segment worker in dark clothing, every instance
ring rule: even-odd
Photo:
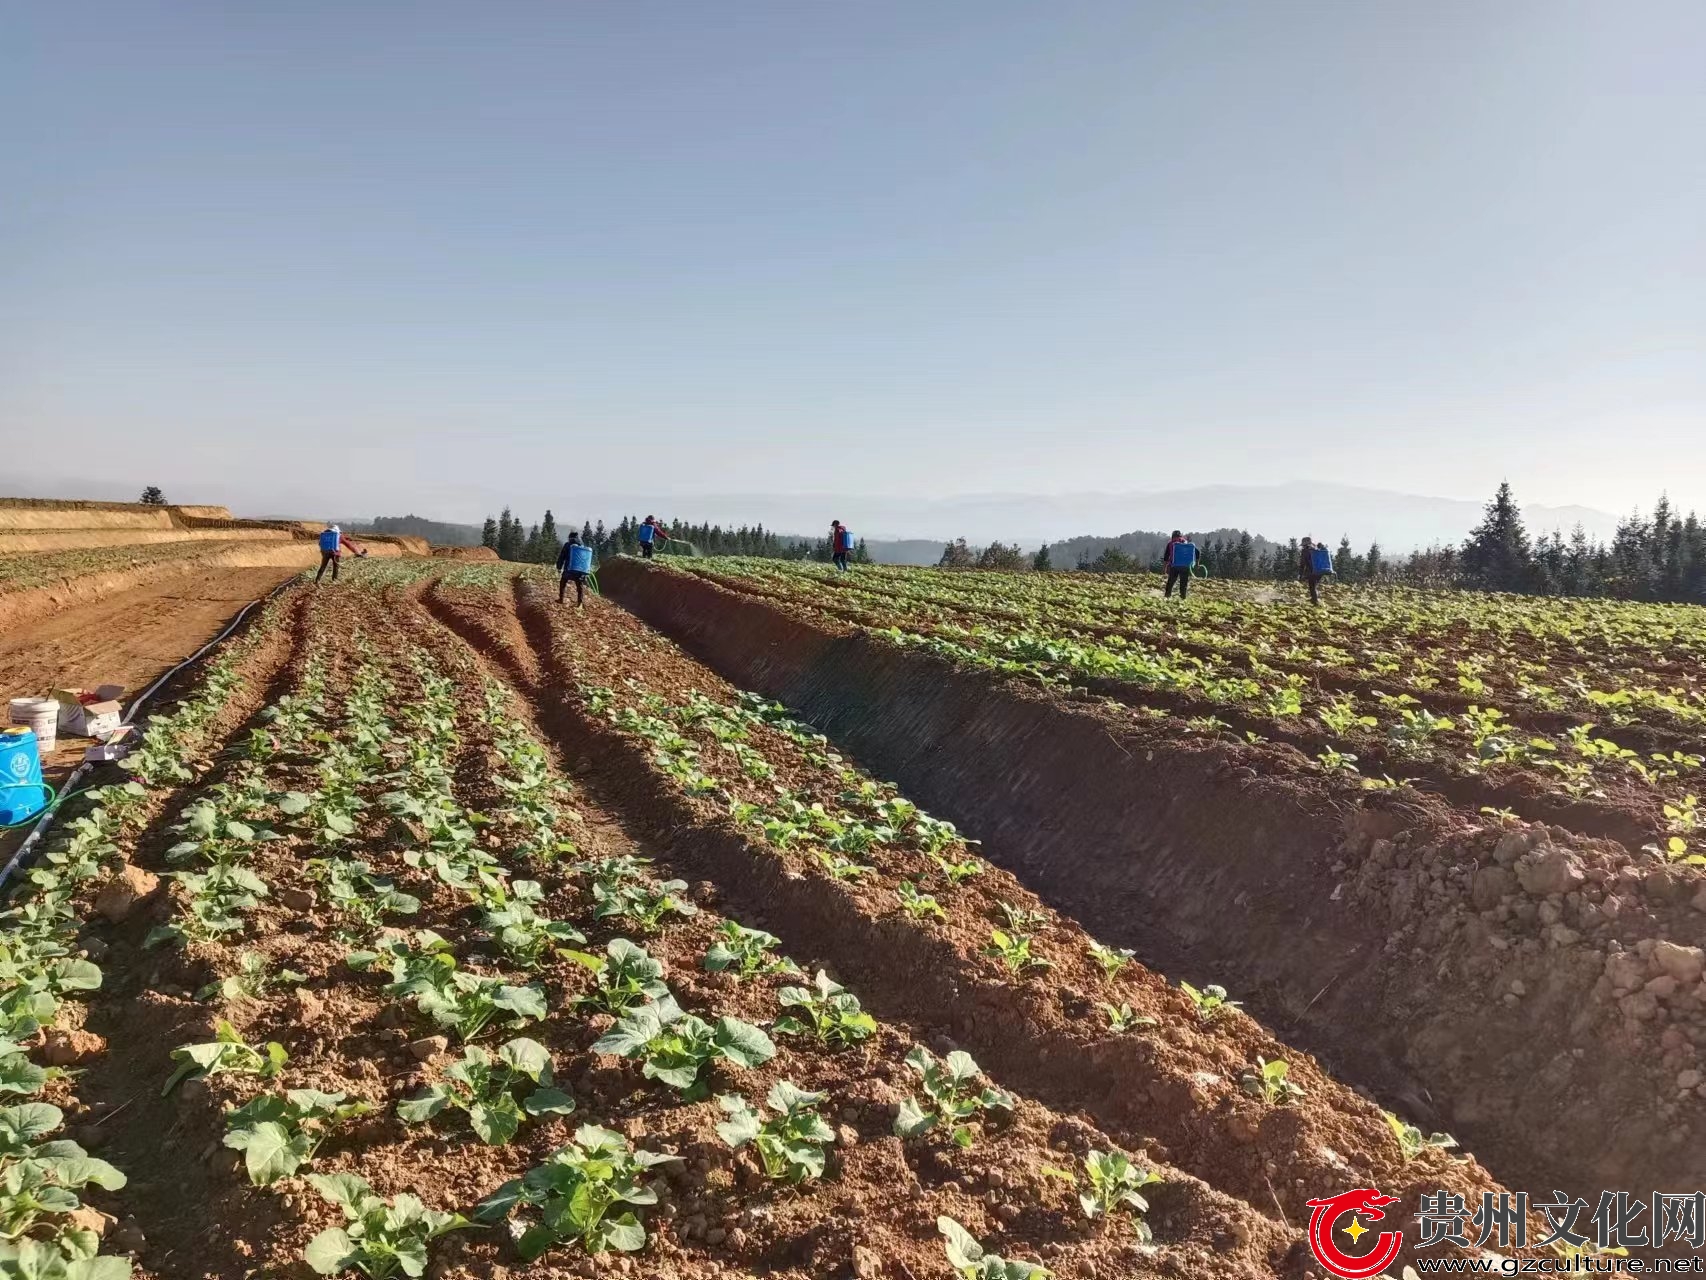
[[[854,538],[850,531],[838,520],[833,520],[830,533],[830,542],[833,562],[840,572],[849,572],[849,558],[854,549]]]
[[[1322,578],[1333,573],[1330,551],[1325,544],[1315,544],[1309,536],[1305,536],[1301,543],[1299,571],[1301,579],[1306,582],[1311,603],[1318,606],[1320,602],[1318,589]]]
[[[648,515],[639,527],[638,538],[642,557],[650,560],[654,553],[655,544],[660,541],[665,542],[669,541],[668,535],[664,532],[662,525],[655,516]]]
[[[329,564],[334,584],[338,579],[339,561],[345,548],[359,557],[365,557],[366,551],[359,548],[342,532],[337,524],[329,524],[317,537],[321,558],[315,582],[319,584]]]
[[[559,604],[564,603],[567,587],[572,581],[577,594],[577,608],[584,608],[584,588],[593,566],[592,549],[581,543],[579,533],[571,533],[567,541],[562,547],[556,563],[560,574],[559,593]]]
[[[1190,578],[1198,557],[1198,550],[1194,543],[1185,538],[1179,530],[1174,530],[1164,552],[1163,564],[1167,574],[1164,596],[1170,597],[1176,582],[1181,600],[1187,597]]]

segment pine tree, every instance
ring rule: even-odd
[[[1376,541],[1371,543],[1363,561],[1363,572],[1365,581],[1376,582],[1385,567],[1380,544]]]
[[[1574,527],[1565,553],[1562,591],[1569,595],[1584,595],[1589,591],[1592,556],[1592,551],[1583,526],[1578,522]]]
[[[1032,559],[1032,569],[1041,572],[1051,571],[1051,565],[1048,544],[1044,543],[1034,555]]]
[[[1235,555],[1238,568],[1237,576],[1244,578],[1255,576],[1258,568],[1254,541],[1249,531],[1244,531],[1240,534]]]
[[[1009,572],[1019,571],[1025,567],[1026,562],[1017,544],[1004,544],[998,541],[993,541],[978,553],[976,567],[980,569]]]
[[[139,500],[142,505],[159,506],[167,505],[167,501],[160,486],[150,485],[144,488]]]
[[[1463,585],[1480,590],[1519,592],[1529,589],[1532,581],[1532,547],[1509,482],[1504,481],[1486,507],[1482,522],[1472,530],[1462,549],[1460,564]]]
[[[972,568],[975,563],[975,558],[963,536],[947,544],[938,563],[938,567],[951,568]]]
[[[493,518],[488,516],[484,523],[481,539],[481,546],[496,550],[498,546],[498,522]]]
[[[1343,534],[1337,550],[1334,554],[1335,575],[1343,582],[1353,582],[1359,580],[1359,564],[1353,550],[1348,534]]]
[[[498,531],[498,552],[501,558],[507,561],[520,561],[523,555],[526,535],[522,525],[512,515],[510,509],[506,506],[500,515]]]
[[[554,564],[561,549],[562,541],[558,533],[554,516],[551,510],[547,508],[539,529],[538,563]]]

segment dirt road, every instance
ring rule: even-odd
[[[0,698],[45,694],[60,686],[93,687],[107,682],[124,685],[127,699],[214,636],[243,605],[264,595],[295,570],[270,566],[266,568],[212,568],[204,575],[187,575],[65,610],[41,622],[8,629],[0,638]],[[46,760],[50,776],[60,775],[75,764],[88,744],[84,739],[61,739],[61,747]]]

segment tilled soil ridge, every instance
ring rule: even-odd
[[[1622,847],[1543,827],[1482,828],[1439,806],[1329,789],[1277,752],[1170,738],[1168,729],[943,661],[664,569],[619,559],[600,571],[605,592],[739,685],[782,700],[917,800],[982,840],[985,854],[1091,930],[1172,973],[1228,986],[1288,1037],[1417,1116],[1452,1131],[1513,1183],[1576,1192],[1701,1184],[1706,1162],[1693,1138],[1702,1119],[1696,1046],[1706,1041],[1700,917],[1687,907],[1692,878],[1653,864],[1633,864]]]
[[[595,800],[637,818],[683,873],[707,875],[739,916],[821,956],[885,1019],[901,1018],[969,1048],[999,1078],[1063,1111],[1081,1111],[1121,1142],[1142,1144],[1277,1221],[1296,1226],[1309,1216],[1304,1202],[1327,1186],[1376,1185],[1401,1197],[1409,1213],[1423,1192],[1453,1188],[1473,1202],[1496,1185],[1472,1162],[1402,1158],[1378,1108],[1326,1078],[1305,1056],[1286,1050],[1247,1018],[1197,1028],[1182,994],[1133,965],[1115,995],[1087,961],[1088,938],[1071,921],[1055,918],[1043,929],[1054,970],[1021,982],[984,954],[998,899],[1032,911],[1042,905],[1009,875],[994,869],[956,889],[951,919],[929,926],[896,911],[892,886],[827,878],[803,852],[782,856],[729,821],[719,803],[689,797],[655,767],[647,744],[615,728],[582,701],[588,689],[602,685],[691,697],[693,689],[728,698],[722,682],[633,620],[596,602],[588,614],[558,611],[531,585],[518,594],[526,636],[489,593],[432,592],[428,605],[523,688],[537,689],[536,710],[556,742],[591,772],[582,776]],[[1302,1105],[1263,1109],[1232,1085],[1242,1065],[1283,1054],[1308,1093]],[[1107,1034],[1096,999],[1130,1000],[1133,1011],[1155,1015],[1158,1031],[1127,1037]],[[785,781],[792,790],[811,784],[791,771]]]

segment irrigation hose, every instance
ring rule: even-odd
[[[43,792],[46,799],[44,809],[16,822],[0,823],[0,830],[16,829],[38,822],[41,813],[51,810],[74,793],[68,793],[64,796],[60,796],[56,788],[51,784],[46,781],[0,785],[0,792],[15,790]]]
[[[130,703],[120,724],[130,725],[152,695],[178,673],[197,662],[212,649],[228,638],[255,608],[270,601],[296,581],[297,575],[291,575],[265,596],[245,605],[215,637],[160,676]],[[82,789],[78,785],[94,770],[95,764],[84,760],[67,779],[56,800],[42,812],[31,819],[36,825],[0,871],[0,888],[4,887],[18,868],[23,864],[53,824],[57,808]],[[44,784],[27,784],[33,788],[39,785],[53,789]]]

